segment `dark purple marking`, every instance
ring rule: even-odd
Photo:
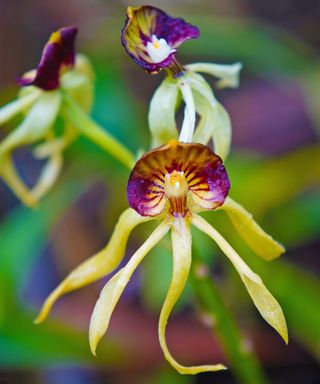
[[[25,86],[33,85],[44,90],[52,90],[58,88],[60,84],[60,79],[61,69],[64,67],[73,67],[75,60],[75,54],[74,45],[77,32],[77,28],[73,27],[67,27],[59,29],[60,38],[56,41],[50,41],[45,45],[40,62],[36,70],[35,76],[33,78],[23,77],[18,80],[20,85]]]
[[[128,15],[121,33],[121,42],[129,56],[141,67],[148,71],[150,73],[158,73],[161,69],[169,67],[174,63],[176,52],[171,53],[168,57],[161,62],[157,63],[153,63],[151,59],[149,60],[144,59],[139,53],[139,50],[144,49],[149,41],[150,43],[153,34],[159,39],[164,38],[171,47],[172,48],[176,48],[186,40],[198,38],[199,34],[199,31],[197,27],[184,21],[182,18],[175,18],[170,16],[158,8],[150,6],[143,6],[133,11],[133,19],[135,12],[142,12],[149,16],[150,20],[148,35],[143,34],[141,31],[132,26],[131,20]],[[127,34],[128,30],[131,33],[137,33],[140,39],[140,43],[135,50],[129,49],[127,39],[129,34]],[[149,15],[153,13],[155,14],[156,23],[152,23],[153,17]],[[181,73],[180,71],[177,76]]]

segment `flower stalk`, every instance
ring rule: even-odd
[[[135,162],[134,155],[123,145],[87,114],[66,94],[63,94],[63,100],[62,113],[66,120],[67,120],[76,127],[81,134],[85,136],[108,153],[109,153],[116,159],[125,166],[130,169],[132,168]]]
[[[218,337],[222,344],[233,371],[239,383],[246,384],[266,384],[267,382],[258,360],[254,353],[250,348],[246,346],[246,342],[241,334],[233,317],[224,304],[218,291],[214,284],[207,268],[201,261],[199,257],[200,249],[199,251],[195,241],[195,252],[193,252],[193,261],[190,278],[191,285],[200,311],[207,318],[208,316],[211,320],[210,328],[214,336],[218,335]]]

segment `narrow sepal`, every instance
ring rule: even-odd
[[[17,197],[19,199],[28,207],[34,207],[37,205],[38,201],[32,194],[28,187],[25,184],[19,175],[16,169],[12,159],[9,154],[0,154],[0,176],[3,180]]]
[[[168,223],[161,223],[148,238],[144,243],[133,255],[128,262],[127,265],[114,275],[106,284],[102,290],[94,308],[90,321],[89,332],[89,341],[91,350],[94,355],[96,354],[96,348],[100,340],[106,332],[114,309],[121,295],[134,272],[143,259],[152,248],[165,236],[169,229]]]
[[[201,75],[194,73],[189,73],[187,74],[190,86],[194,95],[195,107],[201,118],[200,123],[197,128],[193,137],[193,141],[202,143],[203,144],[208,144],[209,140],[212,139],[214,146],[214,150],[224,161],[227,157],[230,149],[232,132],[230,117],[225,109],[216,99],[210,86]]]
[[[248,292],[261,315],[279,334],[282,337],[286,344],[288,343],[288,334],[286,322],[281,306],[265,286],[261,278],[253,272],[224,238],[206,221],[198,215],[192,215],[192,224],[196,226],[201,231],[205,233],[214,240],[223,252],[229,259],[236,269],[240,276]]]
[[[135,211],[129,208],[125,211],[121,215],[109,242],[105,248],[81,264],[69,274],[51,294],[44,303],[38,316],[35,321],[35,323],[40,323],[47,317],[53,305],[57,300],[60,297],[66,293],[77,289],[93,282],[112,272],[123,258],[125,251],[128,238],[132,230],[139,224],[151,219],[148,218],[144,218],[136,213]]]
[[[230,65],[225,65],[209,63],[196,63],[187,65],[186,69],[193,72],[199,72],[206,73],[218,78],[217,86],[220,88],[230,87],[231,88],[237,88],[239,85],[239,80],[240,72],[242,68],[242,64],[238,62]]]
[[[41,91],[35,89],[34,91],[5,105],[0,108],[0,125],[1,125],[9,121],[18,114],[21,113],[25,112],[37,99],[40,95]]]
[[[31,107],[28,113],[19,126],[2,141],[0,145],[0,154],[9,153],[18,147],[33,143],[44,138],[54,123],[60,108],[61,102],[61,94],[55,90],[51,92],[43,93]]]
[[[179,298],[184,288],[188,278],[191,264],[191,247],[192,243],[189,222],[185,219],[175,219],[172,225],[171,235],[172,237],[173,261],[173,268],[171,282],[160,314],[158,330],[160,344],[166,359],[171,365],[175,369],[182,374],[196,374],[201,372],[216,371],[226,369],[225,365],[219,364],[213,365],[185,366],[179,363],[174,359],[169,350],[166,341],[165,334],[167,323],[171,313],[172,309]]]
[[[148,116],[149,127],[152,135],[152,148],[165,144],[172,139],[177,139],[178,135],[175,118],[175,113],[179,92],[178,82],[168,76],[167,76],[157,89],[152,98],[150,104]]]
[[[276,241],[261,228],[254,220],[251,214],[243,207],[228,196],[221,208],[226,212],[234,226],[241,236],[257,255],[266,260],[271,260],[278,257],[285,252],[285,248],[280,243]]]

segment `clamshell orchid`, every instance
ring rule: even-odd
[[[160,314],[158,330],[160,344],[166,359],[179,373],[188,374],[225,369],[222,364],[187,367],[177,362],[168,349],[165,334],[166,327],[171,311],[181,294],[187,281],[192,261],[191,247],[192,241],[190,226],[194,226],[214,240],[236,269],[255,305],[262,316],[282,337],[287,344],[288,338],[286,322],[280,305],[264,285],[260,277],[252,271],[231,246],[199,213],[204,211],[221,209],[225,211],[233,224],[250,247],[261,257],[268,260],[278,257],[285,249],[261,229],[245,209],[229,197],[230,182],[221,158],[208,147],[201,144],[183,143],[173,139],[167,144],[146,153],[137,161],[129,177],[127,188],[127,195],[130,208],[123,213],[106,248],[79,266],[67,276],[46,300],[36,321],[38,323],[45,319],[56,300],[62,295],[103,277],[112,272],[123,258],[130,233],[138,224],[153,220],[159,220],[160,224],[133,255],[125,266],[116,272],[103,288],[92,314],[89,330],[89,339],[91,350],[95,354],[98,343],[107,330],[114,309],[131,277],[148,252],[170,231],[173,257],[173,265],[171,282]]]
[[[134,162],[132,155],[102,128],[92,121],[88,115],[92,107],[95,76],[89,61],[84,55],[76,54],[74,46],[77,29],[73,27],[65,27],[54,32],[45,46],[37,69],[28,72],[18,80],[22,87],[16,100],[0,108],[0,124],[8,123],[15,115],[23,115],[20,123],[0,144],[0,177],[4,180],[19,199],[29,206],[35,206],[38,202],[50,189],[55,183],[62,169],[63,163],[63,153],[80,134],[86,136],[124,163],[130,165]],[[36,184],[31,188],[27,187],[25,183],[18,174],[13,161],[13,153],[17,148],[36,144],[33,153],[36,158],[47,160]],[[58,118],[63,125],[63,130],[58,130],[56,126]]]
[[[200,35],[197,27],[186,22],[182,19],[170,16],[161,10],[151,6],[142,6],[137,8],[128,7],[127,16],[121,36],[122,43],[129,56],[141,67],[151,74],[155,74],[164,69],[168,75],[156,91],[151,101],[149,111],[149,126],[152,137],[152,147],[157,147],[165,144],[172,138],[176,138],[183,142],[195,142],[207,145],[211,139],[213,141],[215,153],[225,160],[229,152],[231,140],[231,123],[228,113],[216,98],[210,86],[199,72],[214,76],[218,79],[217,86],[221,88],[229,87],[236,88],[239,84],[239,75],[242,65],[238,63],[228,65],[205,63],[198,63],[183,65],[177,61],[176,56],[178,46],[188,39],[195,39]],[[185,105],[183,134],[179,136],[175,115],[182,100]]]

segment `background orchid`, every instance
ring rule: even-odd
[[[76,27],[66,27],[54,32],[45,46],[37,69],[26,73],[18,81],[23,87],[19,94],[18,99],[0,108],[0,124],[4,124],[19,114],[24,114],[20,125],[3,140],[0,145],[0,175],[18,197],[27,205],[32,206],[36,205],[39,199],[53,186],[61,171],[63,164],[63,152],[81,133],[97,143],[123,163],[131,164],[133,160],[131,153],[123,146],[94,122],[88,115],[92,107],[95,76],[91,65],[85,56],[75,54],[74,44],[77,31]],[[48,160],[36,184],[30,190],[25,184],[16,171],[12,158],[12,153],[19,147],[31,144],[38,144],[33,153],[36,158]],[[59,133],[59,124],[62,128]]]

